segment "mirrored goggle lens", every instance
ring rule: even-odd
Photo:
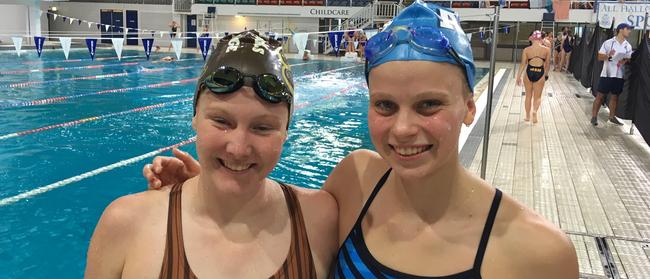
[[[232,90],[232,88],[236,87],[240,80],[241,76],[239,72],[235,70],[228,68],[222,68],[224,69],[219,69],[214,72],[211,77],[206,83],[211,90],[224,91]]]
[[[258,77],[258,85],[259,87],[271,102],[279,102],[283,100],[290,102],[289,95],[284,84],[276,76],[269,74],[263,74]]]

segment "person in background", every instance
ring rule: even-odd
[[[525,91],[525,101],[524,105],[526,115],[524,119],[527,123],[532,116],[532,123],[538,123],[537,113],[540,107],[543,90],[550,66],[551,53],[549,48],[543,45],[544,39],[544,34],[540,31],[536,30],[531,34],[529,38],[531,45],[523,50],[521,64],[516,79],[518,86],[524,85]],[[526,71],[525,79],[522,79],[522,73]]]
[[[361,31],[360,30],[359,35],[357,49],[359,56],[362,60],[365,56],[364,54],[365,50],[365,46],[367,41],[367,38],[365,32]]]
[[[597,95],[593,103],[591,123],[594,127],[598,125],[597,115],[601,106],[604,103],[606,94],[611,94],[609,105],[609,122],[616,125],[624,125],[615,117],[618,100],[618,96],[622,93],[625,81],[624,76],[626,64],[630,61],[631,55],[633,51],[632,47],[627,40],[633,28],[632,26],[626,23],[621,23],[616,28],[617,32],[616,36],[605,41],[601,46],[598,52],[597,57],[599,61],[604,61],[603,68],[601,72],[597,90]]]
[[[555,38],[554,47],[555,45],[555,49],[556,54],[554,58],[554,71],[560,71],[560,66],[562,50],[562,42],[565,40],[567,27],[563,27],[561,32],[559,32]]]
[[[173,19],[169,25],[170,29],[170,37],[172,40],[176,38],[178,30],[180,27],[176,21],[174,20]],[[168,51],[171,51],[172,45],[170,40],[170,44],[168,48]]]
[[[310,50],[304,50],[302,59],[303,61],[307,61],[311,60]]]
[[[569,60],[571,57],[571,53],[573,50],[573,34],[571,34],[571,29],[570,31],[568,27],[566,27],[566,36],[564,36],[564,40],[562,40],[561,46],[562,50],[560,53],[560,72],[566,70],[568,70],[569,66]]]

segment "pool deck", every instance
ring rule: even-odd
[[[492,116],[486,180],[543,215],[568,233],[576,248],[580,266],[581,278],[650,278],[650,149],[637,132],[630,136],[630,121],[623,121],[627,124],[620,127],[605,123],[608,111],[601,109],[598,127],[593,127],[589,122],[593,97],[573,77],[563,73],[552,73],[544,91],[538,124],[523,122],[524,114],[522,88],[516,85],[511,70]],[[468,169],[480,175],[481,143]],[[511,65],[504,64],[500,66],[512,68]]]

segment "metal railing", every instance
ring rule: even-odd
[[[190,12],[191,10],[192,2],[194,1],[190,0],[173,0],[174,10],[176,12]]]

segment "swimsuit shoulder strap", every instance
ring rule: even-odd
[[[502,196],[502,192],[498,189],[496,189],[495,195],[486,221],[482,235],[477,252],[475,259],[474,266],[475,270],[480,273],[482,263],[490,236],[495,220],[498,211]]]
[[[393,168],[389,169],[385,172],[385,173],[380,179],[375,186],[372,192],[365,203],[356,221],[354,226],[356,227],[361,225],[361,221],[362,221],[374,199],[385,183],[392,169]]]
[[[182,210],[181,203],[182,183],[174,184],[170,192],[169,199],[166,242],[164,256],[160,274],[160,278],[173,278],[170,276],[180,274],[186,277],[183,278],[196,278],[191,270],[185,254],[182,227]]]
[[[270,278],[291,278],[294,274],[298,278],[316,278],[316,272],[310,247],[306,228],[299,200],[296,195],[295,191],[289,186],[281,182],[279,182],[284,194],[290,216],[292,228],[292,234],[289,254],[281,269]]]

